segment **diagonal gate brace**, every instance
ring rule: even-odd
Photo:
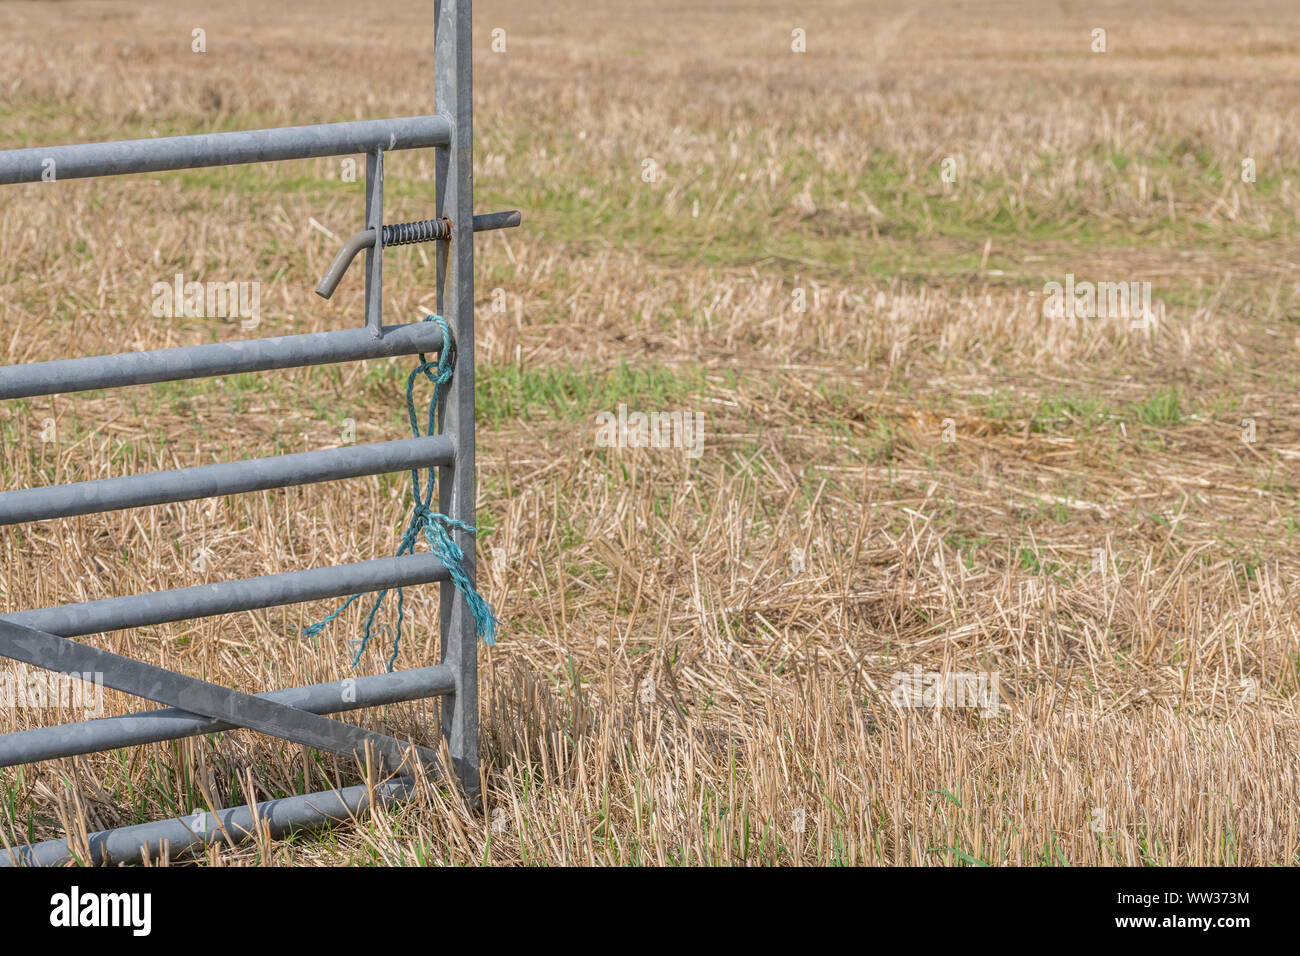
[[[108,652],[75,641],[0,619],[0,655],[42,668],[67,673],[101,673],[104,684],[114,689],[327,752],[364,761],[369,747],[387,772],[395,773],[409,765],[411,752],[427,765],[437,765],[440,760],[434,751],[384,735],[259,697],[247,694]]]

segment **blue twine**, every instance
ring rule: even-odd
[[[397,556],[412,553],[421,533],[436,556],[447,569],[453,584],[465,600],[476,621],[477,635],[488,645],[493,645],[499,622],[490,606],[475,589],[464,569],[464,553],[451,534],[453,528],[475,535],[476,528],[430,509],[435,479],[435,469],[430,467],[422,490],[418,468],[411,471],[413,507],[411,519],[396,552]],[[432,435],[441,430],[443,415],[439,408],[443,387],[452,379],[455,357],[455,349],[448,323],[440,316],[431,314],[423,320],[436,322],[442,330],[444,344],[436,363],[430,362],[422,352],[419,356],[420,363],[408,376],[406,395],[408,416],[414,437],[421,437],[412,388],[421,373],[433,384],[425,434]],[[355,667],[370,643],[375,620],[390,589],[380,590],[366,618],[362,637],[353,660]],[[303,636],[316,637],[352,604],[364,596],[364,592],[352,596],[328,616],[304,629]],[[403,587],[397,587],[397,622],[388,669],[392,671],[399,651],[404,613]]]

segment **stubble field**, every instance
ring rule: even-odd
[[[484,807],[475,811],[434,781],[412,802],[317,836],[204,853],[209,864],[1293,864],[1298,862],[1300,345],[1300,9],[1277,0],[1135,4],[751,2],[712,9],[550,0],[524,5],[480,1],[475,7],[477,209],[521,208],[524,228],[477,240],[479,584],[505,624],[497,646],[481,650]],[[337,159],[0,189],[0,361],[4,364],[360,325],[360,269],[327,304],[311,292],[342,239],[361,227],[363,190]],[[432,4],[302,4],[0,3],[0,146],[6,148],[432,112]],[[403,359],[3,403],[0,413],[0,483],[7,489],[231,460],[405,436]],[[408,477],[396,475],[7,528],[0,532],[0,612],[374,558],[392,552],[407,518]],[[0,771],[0,847],[357,782],[356,766],[242,732]],[[253,692],[382,671],[388,654],[378,645],[352,668],[360,610],[312,641],[298,635],[333,602],[88,637],[102,647]],[[250,332],[235,318],[154,318],[153,285],[188,280],[260,283],[260,324]],[[620,407],[705,416],[700,450],[599,445],[596,416]],[[1150,283],[1156,317],[1046,315],[1045,285],[1076,281]],[[899,674],[996,676],[996,707],[897,707]],[[421,319],[434,298],[431,253],[405,246],[385,253],[388,321]],[[432,214],[432,153],[390,155],[387,220]],[[407,591],[410,626],[398,667],[437,663],[436,588]],[[436,746],[438,702],[356,714],[367,725]],[[0,708],[0,732],[77,719],[70,711]],[[110,714],[139,703],[109,692]]]

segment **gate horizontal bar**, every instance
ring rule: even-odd
[[[373,786],[362,785],[257,803],[255,816],[247,805],[219,810],[215,815],[205,810],[192,815],[92,833],[87,838],[91,859],[79,861],[86,864],[141,862],[142,852],[151,858],[159,856],[165,846],[173,858],[191,847],[244,842],[254,838],[259,828],[275,840],[295,831],[317,828],[354,817],[374,805],[386,806],[411,797],[416,787],[411,777],[398,777]],[[80,851],[74,852],[67,840],[53,840],[7,850],[0,846],[0,866],[63,866],[78,861]]]
[[[350,329],[180,347],[141,352],[83,357],[0,367],[0,400],[280,369],[441,351],[443,336],[434,322],[420,322],[384,327],[382,337],[375,337],[369,329]]]
[[[374,149],[393,150],[447,146],[450,141],[450,124],[445,116],[432,115],[110,142],[0,151],[0,185],[253,163],[367,153]]]
[[[17,612],[0,616],[4,620],[64,637],[72,637],[277,606],[391,588],[449,580],[448,571],[433,554],[421,553],[176,589]]]
[[[401,471],[453,465],[454,443],[442,435],[421,437],[329,449],[29,489],[0,492],[0,525],[5,525],[190,500]]]
[[[0,735],[0,767],[22,764],[185,738],[235,729],[234,725],[176,708],[164,708]],[[341,681],[286,689],[254,695],[320,716],[455,693],[455,677],[446,665],[435,666],[359,677],[347,682]]]

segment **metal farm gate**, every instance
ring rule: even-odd
[[[437,766],[438,753],[323,716],[332,713],[442,695],[442,724],[457,779],[470,796],[479,789],[476,619],[446,564],[428,552],[0,615],[0,655],[54,672],[102,674],[103,684],[167,706],[163,709],[0,735],[0,767],[244,728],[350,758],[369,755],[394,778],[374,788],[362,785],[261,803],[255,809],[240,807],[95,833],[89,839],[91,862],[139,860],[142,853],[248,838],[259,830],[275,835],[355,814],[371,802],[399,800],[410,791],[412,759]],[[437,241],[437,305],[456,346],[456,367],[444,391],[443,434],[0,493],[0,524],[12,524],[406,470],[437,469],[440,513],[461,524],[450,529],[472,592],[475,517],[473,232],[518,225],[518,212],[473,216],[471,0],[435,0],[435,112],[426,116],[0,152],[0,185],[365,153],[367,160],[365,229],[346,242],[317,291],[328,298],[354,255],[365,248],[365,328],[71,359],[0,368],[0,400],[423,353],[447,353],[441,325],[430,321],[386,326],[381,324],[383,246]],[[360,677],[345,695],[335,683],[248,695],[79,643],[78,636],[440,581],[440,665]],[[429,221],[383,225],[384,154],[393,149],[436,149],[436,213]],[[0,865],[49,865],[80,857],[69,840],[55,840],[0,853]]]

